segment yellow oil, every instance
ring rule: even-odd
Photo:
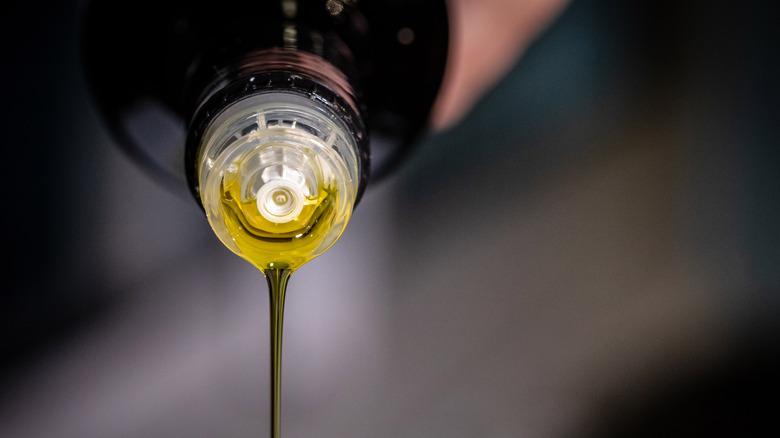
[[[284,301],[288,282],[292,271],[288,269],[268,269],[265,273],[269,289],[270,305],[270,356],[271,360],[270,373],[271,392],[270,397],[270,438],[281,438],[281,403],[282,337],[284,306]]]
[[[263,271],[270,269],[287,269],[294,270],[318,255],[323,251],[322,244],[334,224],[345,224],[349,218],[350,211],[342,213],[339,218],[335,207],[339,202],[339,193],[335,187],[320,185],[317,193],[305,200],[303,208],[298,216],[287,222],[277,223],[267,220],[259,211],[254,198],[242,196],[240,180],[240,166],[233,170],[226,171],[220,189],[220,198],[224,223],[233,240],[240,251],[239,255]]]
[[[240,252],[239,255],[264,272],[268,284],[270,303],[270,356],[271,360],[270,437],[281,438],[281,367],[284,300],[289,279],[294,270],[323,252],[328,244],[325,240],[328,236],[331,242],[336,241],[329,235],[334,224],[343,227],[348,221],[351,209],[338,214],[339,192],[334,186],[320,185],[316,193],[304,200],[303,208],[298,215],[287,222],[279,223],[270,221],[261,214],[254,198],[241,193],[241,163],[235,163],[225,171],[220,187],[220,203],[224,224]],[[337,230],[339,235],[344,230]]]

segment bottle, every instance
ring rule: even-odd
[[[133,2],[92,1],[86,5],[83,32],[85,71],[104,118],[119,144],[156,179],[176,191],[188,189],[204,209],[217,235],[230,249],[246,258],[246,249],[237,248],[235,232],[223,223],[234,219],[239,227],[269,229],[286,236],[300,234],[303,221],[290,225],[290,219],[313,214],[324,199],[329,203],[332,232],[311,251],[322,252],[337,239],[370,180],[384,176],[400,162],[412,142],[424,129],[444,71],[448,39],[448,25],[444,0],[224,0],[217,2],[190,2],[178,0],[140,0]],[[245,218],[230,218],[231,211],[220,208],[228,195],[238,210],[253,210]],[[279,263],[296,264],[295,253]]]
[[[130,2],[93,1],[87,5],[84,24],[84,53],[89,81],[110,129],[124,149],[160,181],[177,191],[187,187],[203,208],[214,232],[228,248],[259,268],[267,279],[270,300],[271,376],[271,437],[281,437],[281,348],[283,309],[287,283],[294,270],[326,250],[340,237],[370,177],[382,177],[396,165],[425,126],[444,71],[448,32],[444,0],[224,0],[206,3],[175,0],[138,0]]]

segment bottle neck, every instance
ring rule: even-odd
[[[359,201],[365,189],[369,176],[369,143],[362,109],[356,91],[345,74],[323,58],[310,53],[291,49],[275,48],[254,51],[241,56],[231,65],[218,71],[202,90],[190,121],[185,153],[185,167],[189,186],[196,199],[201,203],[201,166],[207,141],[207,133],[224,113],[241,101],[260,95],[287,95],[303,97],[311,102],[315,113],[326,114],[340,125],[352,146],[357,159],[356,195],[355,204]],[[314,118],[320,117],[313,113]]]

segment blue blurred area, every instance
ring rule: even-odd
[[[285,367],[291,367],[285,428],[302,435],[348,430],[355,436],[636,436],[637,427],[662,437],[707,426],[708,436],[734,436],[774,426],[759,398],[777,388],[780,280],[780,66],[776,59],[780,37],[770,2],[711,3],[575,1],[458,126],[424,139],[400,173],[369,191],[340,244],[293,279]],[[91,101],[79,62],[78,2],[11,3],[0,9],[3,147],[6,200],[3,217],[4,286],[0,303],[0,436],[103,436],[253,436],[266,429],[261,415],[266,389],[253,378],[262,373],[265,320],[259,275],[218,245],[196,204],[158,188],[115,149]],[[347,315],[315,290],[323,289],[354,305]],[[328,357],[329,348],[351,359]]]

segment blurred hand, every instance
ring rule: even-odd
[[[536,37],[554,20],[567,4],[569,0],[448,0],[451,28],[451,41],[447,66],[442,87],[432,112],[431,121],[433,128],[438,131],[445,129],[460,121],[479,98],[502,77]]]

